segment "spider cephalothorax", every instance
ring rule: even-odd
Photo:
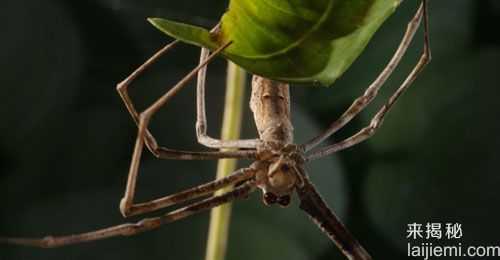
[[[277,203],[283,207],[287,207],[291,201],[291,196],[294,190],[302,181],[300,176],[297,170],[297,166],[303,163],[303,154],[296,145],[287,145],[279,150],[269,145],[263,148],[259,154],[261,158],[254,165],[256,172],[255,178],[257,187],[262,190],[264,204],[269,205]]]

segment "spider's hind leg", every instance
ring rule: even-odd
[[[246,148],[255,149],[261,141],[257,139],[225,140],[217,139],[208,136],[207,131],[207,127],[205,95],[206,77],[207,67],[204,67],[198,71],[197,92],[197,114],[196,129],[197,139],[199,143],[207,147],[220,149],[221,148],[235,148],[244,149]],[[200,63],[207,59],[210,52],[207,48],[202,48],[200,56]],[[230,91],[237,91],[235,90],[227,90]]]
[[[355,145],[371,137],[381,125],[384,117],[404,91],[412,84],[425,67],[431,61],[431,53],[429,39],[429,30],[428,7],[427,0],[422,0],[420,7],[414,17],[410,22],[404,37],[398,49],[391,60],[388,65],[375,81],[370,85],[363,95],[355,100],[349,109],[322,134],[314,138],[307,143],[303,145],[305,150],[309,151],[345,125],[368,105],[376,96],[380,88],[394,70],[407,50],[423,19],[424,21],[424,43],[423,52],[417,64],[410,73],[402,84],[373,118],[369,125],[351,137],[332,145],[317,149],[306,156],[307,160],[311,160],[323,157]]]

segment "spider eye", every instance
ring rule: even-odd
[[[278,197],[278,202],[281,206],[285,207],[289,206],[291,201],[291,197],[288,195],[284,195],[286,196],[283,196],[279,198]]]
[[[266,192],[263,197],[263,200],[266,205],[270,205],[276,203],[278,199],[278,197],[274,194],[270,192]]]

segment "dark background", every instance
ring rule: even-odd
[[[51,0],[43,1],[5,0],[1,2],[0,79],[1,92],[0,107],[0,236],[36,236],[78,233],[124,222],[118,210],[119,201],[123,194],[136,129],[116,94],[115,85],[156,50],[171,40],[150,26],[144,18],[153,16],[171,18],[209,27],[215,24],[227,5],[226,1],[163,1],[101,0],[85,1]],[[463,235],[462,240],[441,240],[433,244],[498,245],[500,228],[498,155],[500,144],[498,115],[500,108],[498,85],[500,50],[499,34],[500,4],[494,0],[430,1],[433,62],[386,118],[384,126],[373,139],[337,155],[314,162],[309,167],[311,177],[327,200],[375,259],[406,259],[407,242],[421,243],[405,238],[408,223],[462,223]],[[249,200],[236,203],[231,226],[228,259],[342,259],[333,244],[293,205],[289,209],[267,208],[260,203],[260,195],[255,194]],[[349,105],[379,73],[396,47],[417,5],[416,1],[405,1],[380,30],[365,52],[345,75],[331,88],[299,86],[292,88],[293,113],[297,142],[302,142],[320,132]],[[35,249],[0,245],[0,259],[203,259],[209,214],[204,213],[150,232],[127,238],[117,238],[59,249]],[[144,201],[214,179],[216,161],[192,162],[160,161],[145,152],[138,185],[138,201]],[[170,147],[200,149],[195,139],[194,83],[190,85],[153,119],[152,129],[161,143]],[[132,95],[140,108],[145,108],[197,63],[198,48],[183,45],[164,58],[133,85]],[[372,105],[330,142],[348,136],[368,123],[372,115],[402,81],[420,54],[422,43],[421,32],[403,62]],[[218,137],[221,120],[226,63],[220,59],[209,68],[208,92],[209,134]],[[245,137],[255,137],[255,130],[247,107],[245,114]]]

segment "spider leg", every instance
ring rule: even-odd
[[[409,23],[407,29],[397,50],[388,64],[374,82],[371,83],[362,96],[358,97],[344,113],[337,120],[332,123],[326,131],[310,140],[302,146],[305,151],[309,151],[318,145],[340,129],[353,119],[358,114],[371,103],[378,93],[380,89],[399,64],[402,58],[406,52],[414,37],[421,23],[422,18],[424,17],[425,29],[425,37],[424,54],[416,69],[418,74],[422,69],[431,59],[428,38],[428,25],[427,0],[422,0],[422,3],[415,15]]]
[[[145,141],[148,142],[149,138],[147,138],[147,127],[153,115],[187,84],[187,82],[195,76],[199,69],[203,68],[208,63],[219,53],[230,44],[230,42],[220,47],[201,64],[199,65],[189,73],[174,86],[143,112],[139,114],[138,132],[130,166],[125,194],[120,203],[120,210],[125,217],[133,203],[133,199],[135,194],[135,189],[139,166],[142,153]],[[151,150],[155,154],[160,155],[160,154],[155,147]],[[212,155],[221,155],[217,152],[213,152]],[[226,154],[231,154],[230,152],[226,152]]]
[[[345,149],[364,141],[374,135],[377,129],[379,129],[383,122],[384,117],[404,91],[412,84],[425,67],[431,61],[431,54],[429,38],[429,27],[427,9],[427,0],[423,0],[422,4],[415,17],[409,25],[409,31],[414,33],[424,16],[424,45],[423,52],[417,64],[402,84],[390,98],[387,102],[376,114],[372,119],[369,125],[358,132],[354,135],[344,140],[317,150],[306,156],[307,160],[312,160],[320,158]]]
[[[297,187],[297,193],[300,200],[300,204],[299,207],[309,215],[309,216],[328,237],[332,240],[348,259],[363,260],[368,260],[372,259],[368,253],[341,222],[338,218],[328,206],[310,181],[305,170],[301,165],[297,169],[302,180],[301,186]]]
[[[144,135],[145,139],[145,144],[152,153],[157,157],[161,159],[193,160],[217,159],[222,158],[254,158],[254,153],[251,151],[227,151],[221,152],[217,151],[199,152],[176,150],[158,146],[158,145],[155,139],[147,128]],[[164,54],[172,49],[179,41],[177,40],[168,44],[158,51],[143,64],[139,67],[125,79],[117,85],[117,90],[123,102],[135,123],[139,126],[140,120],[140,116],[133,103],[128,93],[128,89],[131,83],[160,58]],[[205,58],[201,63],[206,63],[208,56],[205,56]],[[191,78],[195,75],[186,78]],[[172,93],[173,96],[176,93]]]
[[[260,139],[225,140],[215,139],[207,135],[207,123],[206,114],[205,93],[205,89],[206,75],[207,67],[206,66],[198,71],[197,92],[197,116],[196,127],[197,139],[199,143],[207,147],[212,148],[251,148],[255,149],[260,142]],[[208,49],[202,47],[200,57],[200,63],[207,59],[210,53]]]
[[[79,234],[63,236],[48,236],[40,239],[20,238],[0,238],[0,243],[4,243],[45,248],[52,248],[87,242],[104,239],[117,236],[129,236],[154,229],[158,228],[162,225],[182,219],[192,215],[232,201],[236,199],[243,198],[255,190],[255,182],[249,181],[234,190],[218,196],[214,196],[173,211],[158,217],[147,218],[135,223],[128,223]]]
[[[130,216],[142,214],[154,211],[159,209],[186,202],[214,193],[216,190],[233,185],[252,178],[256,171],[252,168],[242,168],[232,173],[224,178],[209,182],[174,194],[150,201],[142,203],[132,204],[126,213]]]

